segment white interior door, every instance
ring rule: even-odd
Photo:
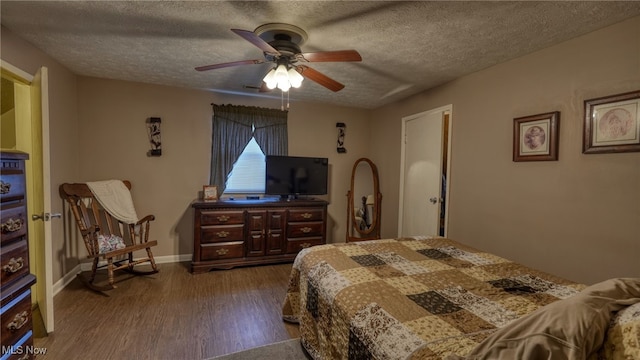
[[[15,149],[29,153],[29,159],[26,163],[26,179],[27,207],[30,215],[38,215],[34,218],[28,217],[30,271],[36,275],[37,283],[31,288],[33,305],[37,305],[39,312],[34,312],[34,327],[37,331],[36,336],[40,336],[40,330],[44,326],[46,332],[52,332],[54,327],[53,311],[52,246],[52,229],[50,219],[59,214],[51,214],[51,193],[49,141],[49,112],[48,73],[46,67],[41,67],[35,75],[29,74],[2,60],[1,64],[3,76],[7,76],[14,83],[15,127]]]
[[[446,111],[450,111],[450,106],[421,113],[403,118],[401,161],[400,201],[399,224],[398,236],[435,236],[439,234],[440,218],[441,191],[443,183],[443,137],[444,115]]]
[[[46,332],[50,334],[54,329],[53,305],[52,250],[52,225],[50,220],[61,215],[51,213],[51,199],[50,158],[49,109],[48,76],[48,71],[47,67],[41,67],[35,75],[31,84],[32,130],[33,139],[32,152],[32,158],[37,161],[39,169],[33,171],[33,180],[32,195],[33,199],[30,213],[34,216],[31,220],[34,231],[30,231],[30,238],[35,246],[34,261],[37,280],[35,295],[42,317]]]

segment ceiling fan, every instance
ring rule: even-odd
[[[270,62],[276,64],[264,78],[260,91],[267,91],[276,87],[288,92],[289,87],[299,87],[304,77],[311,80],[335,92],[339,91],[344,88],[344,85],[314,69],[304,64],[314,62],[353,62],[362,61],[360,54],[355,50],[349,50],[314,52],[302,53],[300,47],[308,37],[306,32],[300,28],[289,24],[275,23],[269,23],[258,27],[253,31],[235,29],[231,30],[263,51],[264,59],[243,60],[196,67],[197,72],[235,66],[267,63]]]

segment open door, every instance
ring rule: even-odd
[[[398,236],[431,236],[444,235],[446,231],[446,223],[444,219],[446,208],[444,201],[448,189],[446,185],[449,180],[446,176],[448,168],[448,162],[447,149],[449,142],[444,136],[449,136],[450,132],[445,130],[445,124],[450,127],[450,121],[445,121],[452,110],[450,105],[403,118],[401,154],[400,204],[398,227]]]
[[[26,163],[26,178],[27,206],[31,217],[28,224],[29,238],[29,256],[31,260],[31,270],[37,278],[37,282],[32,289],[34,336],[44,336],[54,330],[53,306],[52,251],[52,231],[50,219],[59,214],[51,214],[51,197],[49,143],[49,114],[48,75],[47,68],[43,67],[33,76],[3,61],[2,66],[2,78],[13,82],[15,110],[15,149],[29,154],[29,159]]]
[[[50,220],[56,217],[60,218],[62,214],[51,214],[50,156],[48,74],[48,69],[42,66],[35,75],[31,85],[32,127],[32,132],[34,140],[31,153],[34,167],[32,175],[32,192],[28,195],[31,203],[30,236],[34,249],[32,253],[35,265],[35,274],[37,279],[35,297],[44,325],[46,333],[54,331],[53,302],[52,253],[52,228]],[[37,319],[34,319],[34,330],[36,323]],[[38,163],[34,162],[38,158]],[[39,335],[36,331],[35,336]]]

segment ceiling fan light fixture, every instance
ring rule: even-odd
[[[275,71],[275,77],[279,84],[282,81],[288,81],[288,75],[286,67],[284,64],[279,64],[281,65],[278,65]]]
[[[267,74],[263,79],[266,85],[269,89],[280,88],[283,92],[287,92],[291,87],[298,88],[300,87],[304,78],[296,71],[293,67],[287,70],[287,65],[283,64],[279,64],[276,68],[270,70]]]
[[[276,71],[275,68],[270,70],[264,78],[263,80],[268,88],[272,90],[276,88],[278,82],[275,76]]]
[[[299,88],[301,86],[303,79],[304,79],[302,75],[295,70],[295,68],[291,67],[288,71],[289,83],[290,81],[291,86],[295,88]]]
[[[277,82],[277,87],[283,91],[285,92],[288,91],[291,86],[289,82],[289,80],[286,68],[287,67],[283,64],[279,64],[281,65],[278,65],[275,71],[275,78]]]

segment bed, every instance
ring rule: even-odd
[[[601,358],[640,359],[640,279],[621,279],[594,289],[508,260],[445,238],[422,238],[418,237],[315,246],[302,251],[294,262],[283,307],[283,320],[299,324],[301,344],[314,360],[337,359],[428,359],[432,360],[457,359],[489,359],[492,351],[521,351],[519,356],[531,348],[562,347],[568,358],[593,358],[595,352]],[[559,318],[556,324],[541,319]],[[499,357],[515,356],[504,352]],[[567,326],[567,318],[576,326]]]

